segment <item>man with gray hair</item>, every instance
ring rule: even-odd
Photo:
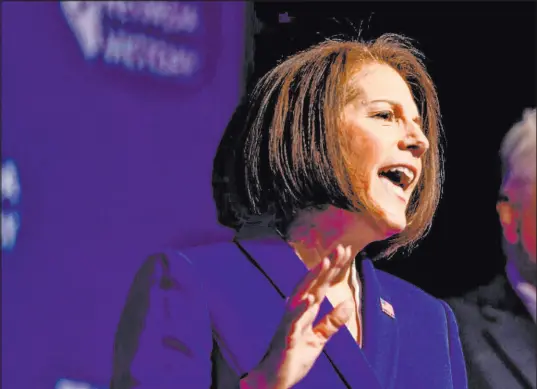
[[[537,388],[536,347],[536,281],[537,276],[536,253],[536,164],[536,109],[524,111],[523,119],[512,127],[503,140],[500,153],[503,167],[502,182],[497,210],[503,233],[503,247],[506,260],[505,273],[495,278],[490,285],[481,287],[461,298],[455,298],[448,301],[454,310],[458,323],[467,365],[469,384],[470,388],[500,389]]]

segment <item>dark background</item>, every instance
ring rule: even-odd
[[[500,165],[498,151],[501,139],[512,124],[520,119],[524,108],[535,106],[535,26],[536,8],[534,2],[454,3],[430,2],[371,2],[310,2],[280,3],[254,2],[255,15],[258,21],[255,39],[254,71],[249,74],[250,84],[284,57],[329,37],[338,36],[356,37],[360,30],[362,38],[371,39],[388,32],[402,34],[414,39],[417,46],[427,57],[426,64],[438,88],[446,138],[446,179],[443,197],[431,232],[409,258],[398,255],[387,261],[379,261],[379,267],[414,283],[437,297],[457,295],[488,281],[504,267],[500,241],[501,233],[495,209],[495,205],[500,181]]]

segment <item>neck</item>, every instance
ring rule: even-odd
[[[290,227],[288,242],[295,251],[297,255],[304,263],[309,270],[315,267],[323,258],[328,257],[336,250],[337,246],[350,247],[352,256],[356,257],[366,246],[374,240],[375,232],[368,222],[361,215],[332,207],[325,210],[318,210],[303,212]],[[351,262],[345,274],[339,279],[334,281],[334,285],[351,282]]]

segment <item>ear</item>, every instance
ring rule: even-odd
[[[519,238],[518,233],[518,213],[516,209],[507,201],[501,201],[497,203],[496,209],[498,213],[504,236],[508,243],[513,244],[517,243]]]

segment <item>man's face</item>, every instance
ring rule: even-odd
[[[522,245],[528,254],[531,261],[535,263],[536,261],[536,228],[537,218],[536,211],[537,213],[536,204],[536,184],[534,183],[531,189],[531,193],[522,206],[521,224],[520,231]]]
[[[520,201],[513,201],[511,200],[499,203],[497,207],[504,236],[508,243],[513,244],[521,244],[529,259],[536,264],[536,242],[537,238],[536,227],[537,220],[536,197],[537,192],[535,181],[530,188],[529,195],[521,196]]]

